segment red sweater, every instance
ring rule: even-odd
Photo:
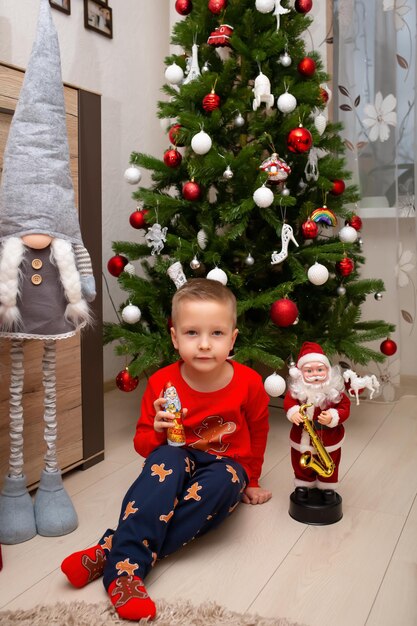
[[[188,413],[183,421],[186,439],[186,446],[213,454],[228,457],[236,460],[244,467],[249,479],[249,486],[257,486],[261,472],[269,427],[268,420],[268,406],[269,398],[265,391],[260,375],[247,366],[231,361],[234,371],[232,379],[228,385],[222,389],[214,392],[202,392],[194,390],[184,381],[180,371],[181,360],[158,371],[150,377],[142,401],[140,417],[138,421],[134,438],[134,448],[141,456],[146,457],[158,446],[166,443],[166,432],[158,433],[153,428],[155,412],[153,403],[160,396],[165,384],[169,381],[175,386],[183,408],[188,408]]]

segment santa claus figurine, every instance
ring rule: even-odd
[[[345,433],[343,423],[350,415],[350,399],[344,394],[345,386],[339,366],[332,366],[320,345],[312,342],[305,342],[302,346],[295,366],[290,367],[288,387],[284,402],[284,409],[289,420],[293,425],[290,432],[291,456],[295,479],[295,487],[294,498],[298,503],[308,503],[313,488],[316,493],[315,505],[320,504],[334,506],[340,497],[335,491],[338,484],[338,472],[341,456],[341,448]],[[323,447],[331,468],[322,472],[315,469],[316,465],[320,468],[321,460],[316,446],[304,424],[304,414],[314,429],[320,448]],[[309,464],[308,459],[314,461]]]

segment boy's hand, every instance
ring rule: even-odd
[[[268,490],[264,489],[260,487],[247,487],[244,491],[242,495],[242,502],[246,504],[262,504],[268,501],[272,496],[272,492]]]
[[[165,398],[161,396],[154,403],[154,408],[156,413],[154,419],[154,430],[160,433],[172,426],[172,423],[175,418],[175,415],[169,412],[162,410],[167,402]]]
[[[321,424],[329,426],[330,424],[332,420],[332,416],[330,412],[328,411],[322,411],[318,417],[318,422]]]
[[[303,424],[304,422],[304,420],[302,416],[299,412],[294,412],[289,418],[290,421],[297,425]]]

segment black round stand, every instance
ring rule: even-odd
[[[327,525],[339,522],[343,515],[342,506],[342,498],[338,493],[334,492],[333,498],[329,501],[326,500],[322,491],[316,488],[307,490],[307,496],[302,498],[298,497],[295,491],[290,495],[289,514],[295,520],[306,524],[315,525]]]

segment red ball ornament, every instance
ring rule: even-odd
[[[175,8],[177,12],[181,15],[185,16],[189,14],[192,10],[193,6],[191,0],[176,0],[175,4]]]
[[[315,73],[316,67],[316,62],[310,57],[304,57],[299,63],[297,67],[299,73],[306,77],[311,77]]]
[[[355,266],[353,260],[348,257],[344,257],[342,260],[336,263],[336,270],[341,276],[346,277],[350,275],[353,271]]]
[[[133,377],[129,372],[128,368],[126,368],[119,373],[116,378],[116,384],[118,388],[122,391],[126,392],[130,392],[134,390],[138,385],[139,381],[139,377]]]
[[[292,325],[296,320],[298,316],[298,308],[294,302],[287,298],[283,298],[274,302],[271,306],[270,312],[270,316],[273,323],[278,326],[282,327],[286,327]]]
[[[331,188],[330,193],[337,196],[342,194],[344,192],[345,188],[345,184],[343,180],[339,179],[335,179],[333,182],[332,190]]]
[[[216,109],[220,106],[220,98],[212,89],[211,93],[206,95],[203,99],[202,104],[205,111],[210,112]]]
[[[308,13],[311,9],[313,4],[312,0],[295,0],[295,2],[294,7],[297,12],[304,14]]]
[[[185,144],[181,142],[178,138],[178,131],[183,127],[179,124],[174,124],[170,129],[168,133],[168,136],[171,144],[178,147],[183,147]]]
[[[178,167],[181,163],[182,159],[182,155],[181,154],[178,150],[174,148],[173,150],[172,148],[165,151],[163,159],[165,164],[169,167],[174,168]]]
[[[317,223],[310,219],[307,220],[307,221],[302,224],[301,228],[304,239],[313,239],[318,236],[319,229]]]
[[[201,195],[201,188],[199,184],[191,180],[184,184],[182,190],[182,194],[185,200],[192,201],[196,201],[200,199]]]
[[[303,153],[307,151],[311,148],[313,141],[312,136],[309,130],[301,126],[290,131],[287,136],[287,146],[290,151],[294,153]]]
[[[109,259],[107,266],[109,273],[113,276],[117,277],[121,274],[128,262],[128,260],[126,257],[117,254]]]
[[[358,215],[354,214],[346,220],[345,224],[349,225],[355,229],[355,230],[360,231],[362,227],[362,222],[361,218]]]
[[[382,342],[380,346],[380,349],[383,354],[387,356],[391,356],[396,353],[397,349],[397,344],[392,340],[388,338]]]
[[[209,10],[213,13],[213,14],[218,15],[227,8],[227,0],[209,0],[208,5]]]
[[[146,216],[149,211],[145,209],[141,210],[137,209],[130,215],[129,220],[131,226],[136,229],[141,229],[147,227],[148,225],[146,221]]]

